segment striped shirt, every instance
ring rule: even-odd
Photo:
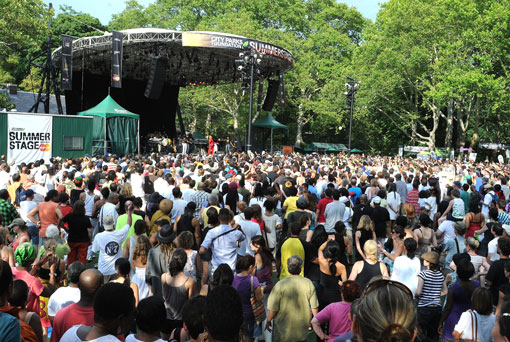
[[[443,285],[444,280],[444,276],[441,271],[424,270],[417,275],[423,280],[423,286],[420,298],[419,297],[418,307],[435,306],[441,306],[441,292]]]

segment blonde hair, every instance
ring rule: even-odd
[[[122,188],[119,194],[124,196],[126,198],[133,197],[132,187],[130,183],[125,183]]]
[[[378,258],[377,257],[377,243],[373,240],[367,240],[364,245],[363,248],[365,255],[366,259],[372,262],[377,262]]]
[[[466,239],[467,246],[468,245],[472,250],[476,250],[479,246],[480,245],[479,241],[473,238],[474,237],[470,237]]]
[[[368,231],[374,231],[374,228],[372,220],[368,215],[362,215],[358,224],[358,230],[360,229],[364,229]]]
[[[133,256],[133,260],[137,258],[140,258],[140,262],[145,265],[147,263],[147,259],[148,253],[152,245],[149,239],[146,235],[140,235],[137,239],[136,243],[134,247]]]
[[[417,315],[413,300],[407,292],[397,284],[390,282],[382,284],[373,284],[374,288],[367,291],[362,296],[355,306],[356,323],[363,341],[379,341],[384,340],[389,341],[388,337],[396,335],[401,337],[400,341],[410,341],[417,327]],[[372,286],[369,283],[368,290]]]

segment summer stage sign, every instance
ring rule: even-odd
[[[52,129],[52,116],[30,115],[8,114],[8,161],[15,161],[16,163],[27,162],[33,162],[37,160],[43,159],[48,162],[51,157]]]

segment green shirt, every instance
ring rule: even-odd
[[[465,191],[461,191],[460,198],[464,201],[465,213],[467,213],[470,211],[469,208],[469,204],[471,199],[471,195],[470,193]]]
[[[122,244],[122,249],[123,249],[126,242],[130,237],[135,235],[134,228],[135,223],[139,220],[143,220],[143,217],[140,216],[135,214],[132,214],[132,223],[129,230],[128,234],[126,238]],[[127,223],[128,215],[126,214],[125,214],[118,216],[116,226],[116,230],[119,230],[123,228]],[[134,246],[131,247],[134,248]]]
[[[316,309],[319,305],[314,286],[309,279],[299,276],[288,276],[283,280],[279,281],[272,290],[268,299],[268,309],[277,312],[277,314],[273,321],[273,325],[272,342],[287,342],[306,341],[311,317],[311,309]]]
[[[55,253],[58,258],[62,260],[63,260],[66,254],[67,256],[70,252],[70,247],[66,244],[57,244],[56,250]],[[46,254],[46,252],[44,246],[40,246],[37,257],[41,260]]]

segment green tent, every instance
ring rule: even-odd
[[[107,151],[107,138],[109,138],[111,147],[111,152],[115,154],[126,154],[140,152],[139,139],[139,115],[130,112],[122,107],[109,95],[104,100],[94,107],[82,112],[77,113],[78,115],[93,116],[93,145],[92,152],[95,154],[103,152],[105,155]]]
[[[344,151],[348,151],[348,149],[344,144],[326,143],[316,142],[312,142],[308,147],[315,151],[320,152],[318,151],[325,152],[323,151],[331,152]]]
[[[363,151],[355,148],[351,150],[351,153],[359,154],[363,153]]]
[[[287,133],[288,131],[288,126],[282,124],[277,121],[273,118],[271,114],[267,113],[266,115],[260,118],[254,123],[253,122],[252,127],[267,128],[271,130],[271,153],[273,153],[273,130],[276,129],[284,129]]]

